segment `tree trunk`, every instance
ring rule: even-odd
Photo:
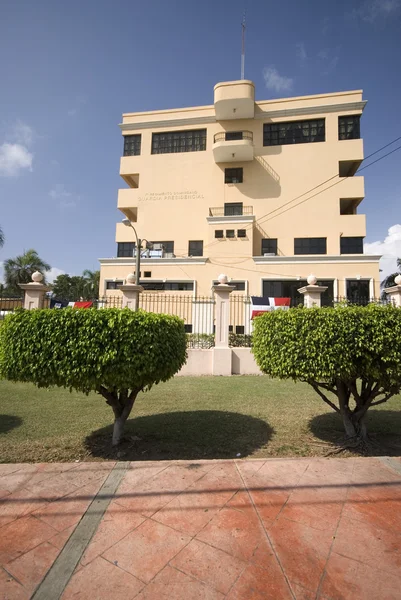
[[[116,446],[120,444],[121,440],[124,430],[125,423],[127,419],[120,416],[115,419],[113,428],[112,443],[112,447]]]
[[[106,403],[110,405],[115,416],[112,439],[112,447],[118,446],[121,442],[124,431],[125,424],[130,414],[138,393],[141,388],[132,389],[130,393],[126,389],[118,391],[111,391],[103,386],[99,386],[98,391],[106,400]]]

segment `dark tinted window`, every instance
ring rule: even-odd
[[[140,155],[141,151],[141,134],[136,134],[134,135],[128,135],[124,136],[124,156]]]
[[[225,171],[225,183],[227,184],[238,183],[243,183],[243,168],[226,168]]]
[[[363,237],[340,237],[340,254],[363,254]]]
[[[342,116],[338,118],[338,125],[339,133],[338,131],[339,140],[356,139],[360,139],[360,115],[356,115],[352,116]]]
[[[131,242],[121,242],[117,243],[117,257],[132,257],[134,254],[135,247],[135,243]]]
[[[294,255],[313,254],[326,254],[327,250],[326,248],[327,244],[327,238],[294,238]]]
[[[123,281],[122,280],[120,281],[107,281],[106,284],[106,289],[111,290],[109,289],[113,290],[117,289],[123,285]]]
[[[347,300],[351,302],[356,304],[365,305],[369,303],[370,295],[370,282],[367,280],[347,280],[346,285],[347,296]]]
[[[228,216],[243,215],[243,203],[225,203],[224,206],[224,216]]]
[[[178,131],[159,133],[153,133],[152,138],[152,154],[173,153],[200,151],[206,150],[206,129],[201,129],[197,130]]]
[[[189,245],[188,254],[190,256],[203,256],[203,241],[189,241]]]
[[[247,237],[246,230],[247,229],[241,229],[237,230],[237,237],[240,238],[245,238]]]
[[[231,230],[226,230],[226,237],[229,238],[234,238],[235,236],[235,230],[233,230],[229,229]]]
[[[159,244],[161,244],[163,247],[165,253],[174,253],[174,241],[152,241],[153,246]]]
[[[277,239],[271,238],[267,238],[269,239],[262,239],[261,252],[262,256],[266,253],[272,253],[276,255],[277,255]]]
[[[224,236],[224,231],[222,230],[215,230],[215,238],[223,238]]]
[[[315,119],[313,120],[308,120],[274,123],[265,123],[263,126],[263,146],[283,145],[304,143],[317,142],[325,142],[325,119]]]
[[[304,296],[298,292],[298,289],[307,285],[307,280],[265,280],[263,283],[263,297],[287,297],[291,298],[291,306],[296,306],[304,303]],[[333,280],[319,280],[316,284],[327,287],[326,291],[321,294],[321,306],[327,306],[332,305],[333,301],[333,295],[334,285]]]
[[[239,131],[235,132],[226,132],[225,135],[225,140],[227,141],[238,140],[242,140],[243,138],[243,133],[242,131]]]
[[[162,282],[145,282],[141,281],[141,285],[145,290],[162,291],[193,291],[193,282],[176,282],[172,281]]]

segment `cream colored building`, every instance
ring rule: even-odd
[[[297,297],[297,290],[312,272],[327,287],[326,303],[333,297],[366,298],[379,296],[379,256],[363,255],[363,239],[366,234],[366,216],[358,212],[364,196],[364,177],[355,174],[363,159],[363,142],[360,136],[360,120],[365,104],[361,90],[254,102],[254,84],[247,80],[218,83],[214,89],[214,105],[187,108],[124,114],[121,126],[124,142],[119,174],[127,185],[118,191],[118,206],[123,216],[130,219],[139,237],[153,243],[152,250],[142,250],[141,269],[141,284],[147,289],[170,291],[182,290],[194,295],[210,295],[212,286],[219,273],[227,273],[240,291],[251,295]],[[115,295],[128,273],[135,270],[135,238],[133,230],[120,222],[116,228],[117,257],[100,259],[101,267],[100,294]]]

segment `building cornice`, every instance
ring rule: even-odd
[[[381,255],[369,255],[361,254],[359,255],[305,255],[283,256],[254,256],[253,260],[255,264],[304,264],[319,264],[324,263],[328,264],[333,263],[339,264],[340,263],[362,263],[371,262],[375,263],[379,262]]]
[[[361,101],[359,102],[354,102],[314,106],[310,106],[299,108],[290,108],[275,110],[263,110],[262,112],[256,113],[254,118],[258,120],[263,119],[295,117],[320,114],[327,114],[335,112],[356,112],[363,111],[367,101]],[[119,126],[122,132],[126,132],[144,129],[171,128],[172,129],[179,127],[208,124],[217,122],[215,116],[198,117],[198,116],[176,119],[146,121],[133,123],[121,123]]]
[[[208,257],[179,257],[175,258],[141,258],[141,265],[166,265],[173,264],[171,265],[192,264],[204,264],[208,261]],[[116,258],[102,258],[98,260],[102,266],[120,266],[124,265],[131,266],[135,266],[135,257],[118,257]]]

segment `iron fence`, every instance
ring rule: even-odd
[[[0,296],[0,320],[4,319],[4,317],[11,313],[15,310],[23,307],[24,301],[22,297],[4,297]]]

